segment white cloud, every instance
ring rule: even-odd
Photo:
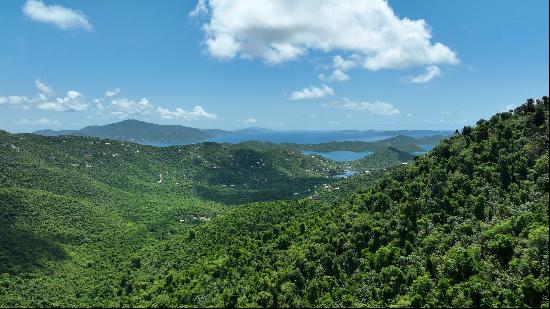
[[[254,118],[249,118],[245,120],[241,120],[240,122],[249,124],[254,123],[255,123],[258,121]]]
[[[6,104],[12,108],[30,109],[30,105],[34,103],[36,99],[30,99],[26,96],[9,95],[11,96],[4,97],[0,97],[0,105],[2,105]]]
[[[400,111],[390,103],[382,102],[373,102],[375,103],[367,102],[355,102],[345,98],[340,102],[335,102],[328,104],[322,105],[325,106],[339,108],[347,110],[360,111],[365,111],[372,114],[381,115],[396,115],[400,113]]]
[[[58,98],[51,98],[54,94],[53,88],[49,86],[37,79],[35,81],[35,85],[38,91],[33,97],[14,95],[4,97],[0,97],[0,105],[6,104],[12,108],[18,108],[28,110],[32,108],[36,108],[41,110],[54,111],[80,111],[87,110],[88,104],[85,97],[77,91],[71,90],[67,92],[66,96]]]
[[[100,99],[95,99],[97,114],[107,118],[114,118],[123,119],[131,117],[147,115],[150,114],[154,107],[149,101],[148,99],[144,98],[136,102],[136,101],[126,98],[111,100],[110,104],[104,105]]]
[[[156,110],[161,118],[170,119],[198,120],[207,119],[211,120],[218,119],[216,115],[205,111],[201,106],[195,106],[193,110],[189,111],[179,108],[174,111],[158,106],[152,105],[146,97],[138,101],[127,98],[110,99],[121,91],[117,88],[105,91],[105,96],[94,99],[91,109],[94,115],[106,119],[116,118],[119,119],[149,115]],[[0,96],[0,106],[5,105],[12,108],[29,109],[34,108],[42,110],[59,112],[64,111],[84,111],[89,109],[90,105],[85,96],[80,92],[73,90],[68,91],[66,96],[58,98],[50,97],[44,93],[53,94],[51,88],[37,79],[35,83],[39,93],[32,97],[14,95],[6,96]],[[252,123],[256,122],[256,118],[249,118],[243,122]],[[30,124],[30,121],[21,120],[21,124]],[[92,115],[88,115],[89,119]]]
[[[353,55],[348,58],[350,59],[346,59],[341,56],[341,55],[337,55],[333,57],[333,62],[332,66],[336,69],[344,71],[348,71],[349,70],[357,67],[361,57],[357,55]]]
[[[44,126],[57,126],[61,124],[59,121],[55,120],[51,120],[47,118],[43,118],[36,120],[28,120],[27,118],[23,118],[19,120],[15,123],[15,124],[19,126],[39,126],[37,125]]]
[[[80,28],[88,31],[92,30],[92,26],[85,15],[81,12],[64,7],[60,5],[45,5],[42,1],[36,0],[28,0],[23,7],[24,14],[33,20],[38,22],[49,23],[54,25],[64,30],[76,29]]]
[[[319,87],[312,86],[304,88],[298,91],[294,91],[290,96],[289,99],[292,100],[300,100],[307,99],[322,98],[328,96],[328,95],[333,96],[334,94],[334,90],[328,86],[326,85],[321,85],[323,86]]]
[[[447,116],[451,114],[451,112],[447,111],[442,111],[441,114],[445,116]]]
[[[321,73],[319,76],[319,78],[323,81],[331,82],[336,81],[346,81],[350,78],[346,73],[339,69],[337,69],[333,71],[333,72],[330,76],[326,77],[325,75]]]
[[[287,0],[258,0],[254,1],[236,0],[209,0],[200,2],[190,16],[201,14],[208,16],[208,20],[202,27],[205,33],[205,45],[209,53],[216,58],[229,59],[239,56],[246,58],[259,58],[269,63],[279,63],[295,59],[312,51],[348,53],[355,56],[346,60],[342,57],[334,59],[336,68],[343,71],[359,66],[369,70],[390,69],[401,69],[417,66],[440,64],[457,64],[459,61],[454,51],[439,42],[432,43],[432,32],[426,21],[421,19],[415,20],[397,17],[386,0],[328,0],[324,1],[312,0],[295,1]]]
[[[123,119],[142,116],[149,115],[154,111],[163,119],[179,119],[188,120],[217,119],[217,115],[206,112],[201,106],[195,106],[192,111],[187,111],[181,108],[178,108],[173,111],[150,103],[148,99],[144,98],[138,101],[136,101],[126,98],[115,99],[106,104],[104,98],[94,99],[96,114],[104,118],[112,118]]]
[[[199,0],[193,11],[188,15],[191,17],[195,17],[209,13],[208,12],[208,8],[206,4],[205,0]]]
[[[436,66],[428,66],[426,69],[425,73],[419,75],[414,77],[410,78],[410,82],[418,84],[426,83],[430,81],[434,78],[438,76],[441,76],[442,74],[441,70]]]
[[[168,109],[160,107],[157,107],[156,111],[160,114],[161,118],[168,119],[181,119],[189,121],[190,120],[213,120],[217,119],[217,115],[206,112],[201,106],[195,106],[192,111],[187,111],[182,108],[178,108],[174,111],[171,111]]]
[[[49,100],[44,97],[37,102],[37,108],[42,110],[53,111],[82,111],[87,110],[88,106],[84,96],[80,93],[73,90],[67,92],[66,97],[58,98],[55,100]]]
[[[55,94],[51,86],[49,86],[43,83],[38,79],[36,79],[35,82],[36,87],[40,93],[41,93],[47,96],[52,96]]]
[[[115,88],[113,89],[108,90],[105,92],[105,96],[107,97],[111,97],[116,95],[120,93],[120,88]]]

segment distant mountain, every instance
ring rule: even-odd
[[[231,131],[234,133],[243,134],[251,134],[268,133],[275,132],[274,130],[270,129],[263,128],[259,127],[247,127],[249,128],[245,128]]]
[[[158,146],[169,146],[208,141],[223,143],[239,143],[245,141],[263,141],[277,143],[315,144],[350,141],[360,141],[373,143],[377,141],[387,140],[386,145],[408,151],[416,151],[412,148],[404,149],[400,145],[414,145],[435,146],[439,140],[453,134],[450,131],[414,130],[382,131],[372,130],[347,130],[315,131],[301,130],[281,131],[257,127],[251,127],[230,131],[215,129],[200,129],[177,125],[161,125],[135,120],[125,120],[120,122],[101,126],[89,126],[79,130],[62,130],[56,131],[48,129],[32,132],[36,134],[46,136],[58,136],[65,135],[86,136],[134,142],[144,144]],[[413,142],[413,138],[419,140]],[[356,148],[358,144],[351,147]]]
[[[46,136],[74,135],[77,136],[86,136],[134,142],[142,144],[159,145],[165,145],[184,144],[203,141],[213,137],[229,134],[228,131],[213,129],[200,129],[177,125],[161,125],[135,120],[125,120],[120,122],[101,126],[89,126],[79,130],[63,130],[59,131],[49,130],[40,130],[33,133]]]

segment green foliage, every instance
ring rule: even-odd
[[[382,169],[400,165],[404,163],[407,163],[413,159],[415,156],[409,153],[392,147],[388,147],[388,148],[378,151],[373,154],[358,160],[352,162],[351,165],[354,169],[361,170],[365,170]]]
[[[0,306],[244,307],[378,307],[403,306],[426,307],[548,307],[549,254],[548,187],[548,98],[536,101],[531,100],[511,112],[501,113],[443,141],[432,151],[406,165],[335,182],[331,176],[338,168],[330,161],[304,156],[287,148],[259,144],[223,145],[209,143],[164,149],[85,138],[50,138],[0,133],[0,198],[2,244],[0,248]],[[323,181],[331,187],[312,200],[306,192]],[[298,191],[301,198],[282,200]],[[159,172],[164,176],[162,184],[157,182]],[[245,201],[250,203],[228,207]]]
[[[429,138],[416,139],[414,138],[402,135],[397,136],[373,142],[353,141],[336,141],[327,143],[313,144],[301,144],[287,143],[281,145],[289,148],[302,151],[307,150],[319,152],[344,151],[362,152],[369,151],[377,152],[378,151],[385,150],[389,147],[408,153],[411,153],[424,150],[419,145],[425,144],[434,145],[438,143],[442,138],[440,135]]]

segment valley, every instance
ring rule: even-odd
[[[166,0],[160,1],[20,0],[0,2],[0,308],[550,308],[550,102],[549,1],[541,1],[235,0]]]
[[[0,306],[54,306],[145,307],[190,306],[208,307],[408,306],[543,306],[548,304],[548,97],[478,122],[445,139],[398,136],[373,142],[355,141],[303,144],[251,141],[234,144],[209,142],[165,147],[156,147],[117,140],[69,135],[45,137],[37,135],[0,132],[0,239]],[[332,151],[369,152],[368,156],[352,161],[333,161],[322,155]],[[423,155],[415,155],[424,145],[439,142],[434,149]]]

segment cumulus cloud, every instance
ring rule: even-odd
[[[321,73],[319,76],[319,78],[323,81],[331,82],[336,81],[346,81],[350,79],[350,78],[346,73],[339,69],[335,69],[332,74],[328,76],[328,77]]]
[[[83,94],[75,90],[69,90],[65,96],[56,98],[52,97],[53,91],[51,87],[37,79],[35,83],[38,93],[33,97],[14,95],[4,96],[0,96],[0,106],[7,106],[11,108],[16,108],[28,110],[32,108],[47,111],[57,112],[70,111],[81,111],[90,110],[93,112],[87,116],[90,118],[96,116],[105,119],[123,119],[150,115],[155,111],[161,118],[168,119],[199,120],[213,120],[218,119],[216,115],[205,111],[201,106],[195,106],[193,110],[189,111],[179,108],[174,111],[152,104],[146,97],[139,100],[134,100],[127,98],[112,98],[120,92],[119,88],[112,89],[105,92],[104,96],[97,98],[92,101],[95,104],[90,104]],[[56,123],[47,123],[43,118],[33,122],[26,119],[21,119],[19,124],[24,125],[42,124],[45,125],[53,125]],[[244,121],[251,124],[256,121],[253,117]]]
[[[361,57],[357,55],[352,55],[347,59],[346,59],[340,55],[337,55],[333,57],[333,61],[332,65],[335,69],[345,71],[355,68],[358,66],[361,59]]]
[[[96,113],[106,118],[114,118],[123,119],[131,117],[141,116],[150,114],[154,107],[147,98],[143,98],[139,101],[135,101],[127,98],[121,98],[113,100],[108,104],[103,103],[102,99],[96,99],[95,102]]]
[[[328,96],[333,96],[334,94],[334,90],[328,86],[327,85],[323,85],[320,87],[310,86],[297,91],[295,91],[290,95],[289,99],[292,100],[298,100],[309,99],[322,98]]]
[[[71,90],[67,92],[65,97],[58,98],[54,100],[50,100],[45,97],[37,102],[37,108],[42,110],[53,111],[82,111],[87,110],[88,104],[82,94],[75,90]]]
[[[206,14],[208,13],[208,9],[205,0],[199,0],[197,3],[197,4],[193,10],[189,15],[191,17],[195,17]]]
[[[258,121],[254,118],[247,118],[249,119],[238,121],[240,122],[248,124],[255,123]]]
[[[64,30],[77,29],[83,29],[89,31],[91,31],[93,27],[89,22],[86,16],[81,12],[58,5],[45,5],[41,0],[28,0],[23,7],[23,11],[26,16],[35,21],[39,22],[52,24]]]
[[[415,66],[422,66],[440,64],[455,64],[459,62],[456,53],[442,43],[437,42],[433,43],[431,29],[424,19],[399,18],[385,0],[305,0],[301,1],[281,0],[258,0],[254,1],[236,0],[204,0],[199,2],[191,16],[203,15],[209,18],[202,28],[205,33],[204,43],[208,52],[216,58],[229,59],[238,57],[263,59],[266,63],[280,63],[298,58],[313,50],[328,53],[333,52],[353,55],[347,59],[341,57],[334,59],[336,68],[345,71],[358,66],[374,71],[381,69],[403,69]]]
[[[39,98],[28,98],[27,96],[9,95],[11,96],[0,97],[0,106],[4,105],[8,105],[12,108],[26,109],[30,109],[30,106]]]
[[[423,74],[410,78],[410,82],[418,84],[426,83],[438,76],[441,76],[442,74],[441,70],[436,66],[428,66]]]
[[[395,115],[400,114],[400,111],[390,103],[382,102],[377,101],[373,103],[369,102],[356,102],[345,98],[339,102],[335,102],[327,104],[324,104],[324,106],[338,108],[347,110],[358,111],[365,111],[371,114],[380,115]]]
[[[189,111],[179,108],[173,111],[163,107],[154,105],[146,98],[137,101],[127,98],[121,98],[112,100],[110,103],[105,103],[106,98],[94,99],[96,114],[104,118],[112,118],[123,119],[148,115],[152,114],[152,112],[156,112],[162,119],[177,119],[189,121],[192,120],[212,120],[217,119],[217,115],[206,112],[201,106],[195,106],[193,110]]]
[[[18,120],[15,124],[19,126],[57,126],[61,124],[59,121],[55,120],[51,120],[47,118],[43,118],[36,120],[28,120],[27,118],[23,118],[19,120]]]
[[[36,78],[35,83],[38,92],[33,96],[29,97],[25,95],[11,95],[3,97],[0,97],[0,105],[8,105],[8,107],[28,110],[32,108],[49,111],[82,111],[87,110],[88,104],[85,97],[80,92],[73,90],[68,91],[64,97],[60,97],[58,98],[52,97],[55,93],[51,87],[42,82]]]
[[[120,88],[115,88],[113,89],[108,90],[105,92],[105,96],[107,97],[111,97],[116,95],[120,93]]]
[[[49,86],[43,83],[38,79],[36,79],[35,82],[36,87],[40,93],[41,93],[47,96],[52,96],[55,94],[51,86]]]
[[[195,120],[214,120],[218,117],[214,114],[206,112],[201,106],[195,106],[192,111],[187,111],[182,108],[177,108],[176,110],[172,111],[168,109],[160,107],[157,107],[156,111],[158,112],[161,118],[168,119],[172,119]]]

